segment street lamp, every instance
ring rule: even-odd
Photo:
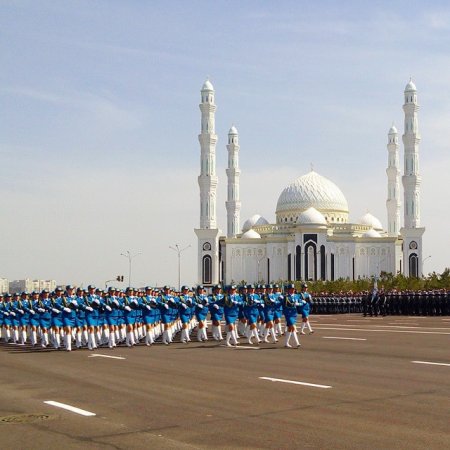
[[[133,256],[129,250],[125,253],[127,254],[122,253],[119,255],[126,257],[129,261],[129,272],[128,283],[128,287],[131,287],[131,275],[132,263],[132,259],[137,256],[142,254],[143,253],[139,252],[135,254]]]
[[[178,260],[178,291],[180,291],[181,285],[180,286],[181,272],[181,253],[191,247],[191,245],[189,245],[181,249],[179,245],[180,244],[175,244],[175,246],[170,246],[168,247],[176,252],[177,252]]]
[[[424,272],[423,269],[424,263],[427,259],[431,258],[431,255],[428,256],[422,260],[422,277],[424,276]]]

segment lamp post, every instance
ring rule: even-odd
[[[189,245],[183,248],[180,248],[179,244],[175,244],[175,246],[170,246],[168,247],[176,252],[177,252],[178,260],[178,291],[180,291],[181,285],[180,286],[181,274],[181,256],[182,252],[186,250],[192,246],[190,245]]]
[[[422,277],[424,276],[424,272],[423,269],[424,263],[427,259],[431,258],[431,255],[428,256],[422,260],[422,265],[421,263],[422,267]]]
[[[129,261],[129,270],[128,283],[128,287],[131,287],[131,279],[132,263],[132,259],[137,256],[142,254],[143,253],[139,252],[135,254],[131,254],[131,253],[129,250],[125,253],[127,254],[121,253],[121,257],[122,256],[126,257]]]

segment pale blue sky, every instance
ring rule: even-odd
[[[439,270],[450,265],[445,249],[450,249],[449,174],[450,94],[450,7],[447,2],[362,2],[238,1],[5,1],[0,1],[0,246],[0,278],[56,278],[59,282],[99,283],[126,271],[127,263],[120,253],[127,250],[144,252],[134,261],[135,284],[176,282],[176,255],[167,248],[175,243],[192,246],[183,256],[183,282],[196,282],[196,239],[192,229],[198,225],[199,123],[199,91],[207,74],[216,88],[220,226],[225,232],[226,158],[226,133],[233,122],[240,132],[242,181],[242,222],[257,212],[273,221],[277,197],[286,185],[309,170],[311,161],[318,172],[336,182],[349,201],[351,218],[356,220],[369,209],[386,226],[386,190],[387,132],[393,120],[402,134],[403,118],[403,90],[411,75],[417,85],[420,106],[422,198],[422,223],[427,229],[424,239],[426,262],[424,271]]]

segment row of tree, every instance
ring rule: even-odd
[[[392,289],[417,291],[422,290],[450,289],[450,268],[446,268],[441,274],[434,272],[421,278],[407,277],[401,274],[393,275],[392,273],[382,272],[376,281],[379,289],[392,290]],[[341,278],[333,281],[308,281],[308,290],[312,293],[329,292],[333,293],[354,291],[352,292],[370,291],[373,287],[375,283],[375,277],[370,278],[362,278],[355,280],[345,279]],[[297,290],[301,289],[302,281],[294,281]],[[280,280],[276,282],[281,286],[292,282]],[[245,285],[245,280],[242,280],[240,284]],[[264,284],[264,280],[260,281]]]

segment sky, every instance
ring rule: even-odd
[[[352,222],[369,211],[386,226],[387,167],[387,133],[393,122],[403,132],[403,91],[411,76],[418,88],[420,142],[421,224],[427,228],[423,238],[424,272],[442,271],[449,266],[450,232],[449,184],[450,162],[450,6],[447,1],[316,1],[198,1],[88,0],[68,1],[1,0],[0,13],[0,279],[55,279],[59,283],[103,285],[118,275],[128,276],[129,262],[121,253],[139,254],[132,259],[132,285],[178,285],[177,254],[168,247],[178,244],[185,249],[181,258],[181,282],[194,285],[197,280],[197,243],[193,229],[199,226],[199,176],[200,88],[208,76],[216,89],[217,121],[218,226],[226,233],[226,134],[233,123],[239,131],[241,178],[241,224],[256,212],[274,223],[277,198],[288,184],[313,169],[335,182],[347,198]]]

